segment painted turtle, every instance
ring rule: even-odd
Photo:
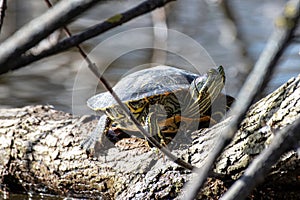
[[[177,68],[166,66],[158,66],[138,71],[128,75],[121,79],[113,88],[123,102],[133,114],[138,121],[143,125],[150,135],[154,137],[160,142],[164,144],[169,143],[179,130],[183,130],[190,129],[195,130],[201,127],[207,127],[210,120],[212,103],[217,99],[225,83],[225,74],[222,65],[216,69],[210,69],[206,74],[202,75],[197,74]],[[139,132],[135,126],[124,113],[124,112],[108,92],[104,92],[91,97],[87,102],[88,106],[95,111],[102,114],[97,127],[87,140],[82,145],[88,149],[97,141],[101,141],[104,135],[108,137],[114,143],[120,139],[120,135],[126,135],[125,137]]]

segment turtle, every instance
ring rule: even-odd
[[[211,120],[211,105],[220,95],[225,83],[225,72],[222,66],[210,69],[206,74],[201,75],[175,67],[161,65],[137,71],[122,78],[113,88],[116,93],[129,110],[145,129],[148,133],[162,144],[166,145],[171,141],[180,130],[203,127],[207,127]],[[102,143],[104,136],[114,143],[125,137],[130,137],[133,135],[140,137],[139,132],[135,125],[129,119],[109,92],[104,92],[89,98],[86,105],[101,115],[96,128],[92,133],[81,145],[89,150],[97,142]]]

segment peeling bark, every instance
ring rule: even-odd
[[[182,194],[183,185],[194,176],[191,172],[180,167],[161,155],[156,148],[145,148],[144,141],[130,138],[137,146],[132,149],[124,149],[114,146],[107,150],[106,154],[100,154],[97,159],[89,157],[86,151],[80,148],[80,144],[97,124],[97,119],[92,116],[73,116],[67,113],[54,110],[51,106],[28,106],[23,108],[0,109],[0,149],[1,155],[0,162],[1,184],[4,189],[13,192],[37,192],[82,197],[102,197],[106,199],[118,199],[137,198],[148,199],[179,198]],[[276,131],[292,123],[300,117],[300,75],[296,78],[292,79],[268,96],[259,101],[252,106],[235,137],[232,143],[228,146],[216,163],[214,171],[220,174],[220,177],[209,178],[199,197],[204,199],[215,199],[221,196],[234,180],[238,178],[253,159],[257,155],[271,142]],[[300,183],[300,162],[296,151],[290,151],[274,166],[266,181],[253,192],[251,199],[257,199],[266,194],[271,198],[282,198],[295,199],[300,197],[299,187]],[[203,129],[193,134],[193,143],[173,151],[175,154],[196,166],[201,167],[212,148],[216,139],[221,131],[230,121],[230,117],[222,122],[208,129]]]

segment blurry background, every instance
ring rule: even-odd
[[[236,27],[227,18],[226,9],[215,0],[201,1],[197,0],[173,1],[163,9],[142,16],[86,42],[82,45],[88,52],[102,41],[120,32],[138,27],[163,26],[179,31],[191,37],[204,47],[217,65],[223,65],[227,74],[226,92],[235,96],[251,66],[256,61],[273,29],[275,18],[280,15],[286,2],[282,0],[258,0],[246,1],[232,0],[228,1],[228,6],[235,19]],[[73,91],[84,91],[90,89],[85,87],[74,87],[74,80],[82,63],[82,59],[75,49],[42,60],[22,69],[0,76],[0,107],[19,107],[27,105],[50,104],[56,108],[68,112],[72,112],[72,97]],[[43,13],[48,9],[43,0],[29,0],[25,1],[19,0],[10,0],[1,34],[1,42],[29,21]],[[134,66],[166,59],[166,63],[178,66],[188,64],[169,55],[165,58],[163,52],[155,52],[146,49],[128,53],[117,60],[106,70],[105,77],[113,84]],[[128,1],[105,1],[79,17],[68,26],[74,33],[81,31],[117,13],[125,11],[141,2],[140,0],[132,0]],[[300,72],[299,43],[293,43],[286,51],[273,77],[264,94],[269,93],[293,76],[297,76]],[[86,114],[90,110],[83,104],[82,113],[75,114]],[[121,42],[131,44],[127,41],[116,41],[116,46]],[[176,41],[178,47],[186,45]],[[87,72],[86,81],[92,75]],[[89,97],[83,97],[85,101]],[[104,90],[99,87],[99,91]],[[237,34],[238,39],[234,38]]]

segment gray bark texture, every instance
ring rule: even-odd
[[[132,198],[149,199],[179,199],[184,193],[183,188],[184,184],[196,175],[191,172],[176,165],[161,154],[157,149],[148,147],[143,139],[133,138],[122,140],[102,153],[98,154],[96,158],[90,156],[85,150],[80,148],[80,144],[95,127],[98,120],[92,116],[76,116],[56,110],[49,106],[28,106],[23,108],[7,109],[0,109],[0,172],[1,176],[0,183],[2,191],[44,193],[78,197],[112,199],[128,199]],[[226,191],[235,180],[239,178],[252,160],[264,149],[268,147],[277,131],[291,124],[300,117],[300,76],[290,80],[271,94],[252,105],[240,128],[231,144],[227,146],[215,165],[214,171],[220,176],[209,178],[202,191],[198,194],[199,199],[217,199]],[[262,184],[258,185],[249,197],[251,199],[276,199],[280,198],[291,199],[300,199],[300,161],[296,149],[288,152],[273,166],[270,173]],[[200,130],[192,134],[192,143],[171,151],[174,154],[197,167],[201,168],[207,157],[212,150],[221,130],[230,123],[230,116],[222,122],[210,128]]]

